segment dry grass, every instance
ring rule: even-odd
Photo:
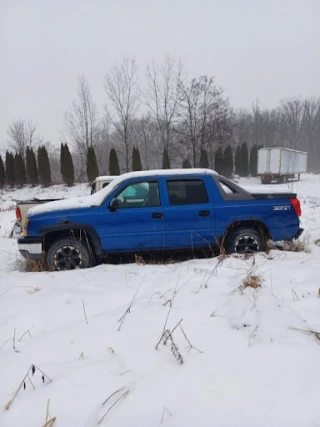
[[[256,289],[261,287],[262,285],[263,279],[260,275],[256,274],[253,274],[249,273],[245,278],[242,283],[241,288],[244,289],[248,288],[249,287],[253,289]]]
[[[275,249],[292,252],[303,252],[310,253],[310,247],[309,243],[310,243],[309,235],[307,235],[300,239],[289,241],[273,242],[269,241],[269,249]]]
[[[27,259],[25,262],[26,269],[29,271],[34,272],[55,271],[54,270],[54,268],[48,269],[45,263],[44,259],[39,260],[35,260]]]
[[[4,212],[11,211],[15,210],[16,206],[17,205],[10,205],[6,207],[0,207],[0,212]]]

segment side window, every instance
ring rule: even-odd
[[[222,189],[224,193],[229,195],[232,194],[237,194],[236,190],[230,186],[226,183],[221,181],[219,181],[219,184]]]
[[[207,191],[205,185],[203,181],[199,179],[187,180],[168,180],[167,184],[169,199],[169,205],[174,206],[191,205],[208,203],[208,196]]]
[[[158,182],[152,181],[148,182],[142,182],[134,183],[129,185],[117,195],[117,200],[118,198],[120,204],[119,208],[142,207],[156,207],[160,206],[160,200]]]

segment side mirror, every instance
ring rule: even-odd
[[[119,200],[120,199],[114,198],[110,203],[109,207],[110,211],[114,211],[118,209],[119,209],[120,205]]]

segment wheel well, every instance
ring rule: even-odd
[[[242,221],[239,221],[231,223],[227,228],[221,240],[223,244],[230,233],[236,230],[246,228],[250,228],[262,234],[262,235],[265,239],[266,240],[270,239],[271,236],[269,231],[265,224],[263,222],[255,220],[246,220]]]
[[[87,246],[90,253],[95,257],[97,256],[97,251],[94,244],[92,237],[88,231],[81,229],[67,229],[65,230],[60,230],[49,232],[45,235],[45,239],[44,246],[45,252],[47,252],[50,246],[56,241],[65,238],[73,238],[82,240]]]

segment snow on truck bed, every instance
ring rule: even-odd
[[[0,427],[43,426],[46,420],[47,403],[50,398],[50,415],[57,418],[53,425],[66,427],[123,426],[145,427],[156,426],[187,427],[192,426],[319,427],[320,413],[320,343],[314,334],[305,331],[320,331],[320,248],[316,243],[320,237],[320,175],[303,175],[301,182],[279,185],[260,186],[258,179],[241,179],[240,184],[253,192],[266,191],[297,192],[301,203],[307,250],[298,253],[275,251],[248,258],[232,256],[222,260],[218,258],[163,265],[104,265],[82,271],[33,273],[24,271],[25,263],[18,253],[15,240],[7,238],[15,218],[9,204],[14,196],[13,192],[1,193],[0,212]],[[181,325],[171,334],[176,350],[171,341],[155,350],[165,327],[171,331],[182,318]],[[3,409],[11,399],[32,364],[37,370],[30,376],[34,390],[28,378],[8,410]],[[240,288],[250,271],[261,280],[261,288]],[[79,186],[68,189],[56,187],[56,196],[78,193]],[[48,377],[43,384],[39,367]],[[127,312],[122,325],[118,320]],[[184,364],[178,363],[180,353]]]

